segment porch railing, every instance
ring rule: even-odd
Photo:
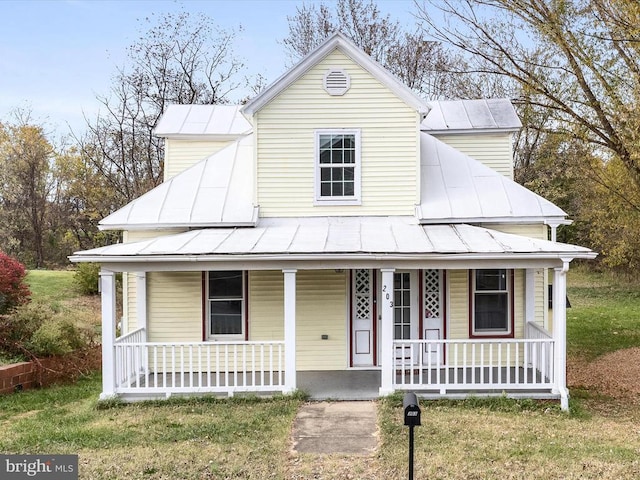
[[[160,394],[183,393],[225,393],[232,396],[234,392],[284,391],[284,341],[244,342],[140,342],[129,338],[121,337],[115,342],[116,393],[151,393]]]
[[[545,342],[529,343],[529,358],[538,362],[534,365],[546,378],[554,378],[554,348],[544,348]],[[533,322],[527,322],[525,329],[525,335],[527,339],[536,340],[553,340],[552,335],[544,328]]]
[[[441,393],[451,390],[483,391],[492,390],[530,390],[551,389],[554,385],[553,365],[554,351],[554,340],[549,338],[531,338],[527,339],[510,339],[412,340],[394,341],[395,361],[395,389],[437,390]]]

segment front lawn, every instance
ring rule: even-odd
[[[626,348],[640,346],[640,284],[638,279],[629,280],[611,273],[596,273],[583,268],[574,268],[569,271],[568,282],[568,294],[572,307],[567,310],[567,345],[569,357],[577,357],[587,360],[592,360],[601,355]]]

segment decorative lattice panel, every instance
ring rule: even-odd
[[[438,270],[432,270],[424,270],[424,301],[425,313],[428,318],[440,318],[440,275]]]
[[[355,314],[357,319],[366,319],[371,318],[372,311],[371,307],[372,303],[371,288],[371,274],[370,270],[356,270],[354,282],[355,284]]]

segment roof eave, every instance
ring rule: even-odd
[[[459,129],[430,129],[421,127],[420,131],[427,133],[431,135],[439,135],[446,134],[457,135],[484,134],[507,133],[511,134],[516,133],[522,128],[520,127],[500,128],[481,128]]]
[[[460,217],[456,218],[452,217],[448,218],[418,218],[419,223],[423,225],[454,224],[484,224],[488,223],[523,224],[533,224],[538,223],[548,225],[570,225],[573,221],[564,217],[552,216],[518,217],[513,216],[509,217],[472,217],[464,218]]]
[[[226,262],[230,261],[245,262],[252,261],[256,262],[267,261],[358,261],[362,260],[381,261],[404,261],[411,260],[464,262],[475,261],[499,261],[503,260],[516,261],[539,260],[560,260],[567,263],[575,259],[595,259],[598,253],[586,249],[576,251],[515,253],[511,252],[469,253],[417,253],[413,254],[359,253],[311,254],[292,254],[288,253],[274,254],[218,254],[188,255],[168,254],[146,255],[73,255],[68,257],[71,262],[126,263],[137,263],[160,262],[168,263],[185,262]]]
[[[199,223],[195,222],[183,223],[159,223],[137,224],[113,224],[109,225],[101,224],[98,225],[99,230],[103,231],[118,230],[136,231],[147,230],[153,230],[180,229],[184,228],[189,229],[218,228],[252,227],[254,227],[258,224],[256,220],[245,222],[205,222]]]

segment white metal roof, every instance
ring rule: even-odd
[[[250,116],[257,112],[330,53],[337,48],[356,62],[386,86],[408,105],[415,109],[419,112],[425,114],[430,110],[426,101],[417,95],[388,71],[351,42],[347,37],[340,32],[336,32],[330,36],[319,46],[305,57],[298,63],[242,107],[241,111]]]
[[[240,112],[240,106],[222,105],[175,105],[169,105],[160,119],[154,131],[155,135],[162,137],[196,137],[201,139],[205,138],[234,139],[247,134],[252,130],[251,124]]]
[[[254,228],[226,228],[202,229],[136,242],[112,245],[75,253],[71,261],[132,262],[162,260],[178,257],[203,256],[239,256],[238,260],[260,257],[271,259],[275,256],[284,256],[288,259],[302,258],[311,260],[333,255],[357,258],[363,256],[393,259],[394,255],[415,255],[421,258],[431,255],[479,254],[487,256],[522,255],[533,258],[541,257],[545,258],[576,257],[590,258],[595,255],[588,249],[577,246],[529,238],[468,225],[420,225],[414,217],[316,217],[312,218],[262,218]]]
[[[99,224],[100,229],[122,229],[133,230],[138,229],[184,227],[193,228],[208,226],[240,225],[253,226],[257,219],[257,208],[253,204],[253,137],[249,135],[233,143],[175,176],[103,219]]]
[[[422,223],[428,223],[529,222],[551,222],[555,224],[569,223],[566,219],[567,213],[549,201],[430,135],[421,131],[421,203],[417,209],[417,215]]]
[[[433,101],[428,103],[431,109],[421,124],[421,129],[430,133],[445,133],[489,131],[515,131],[523,127],[509,99],[478,99],[471,100]]]

